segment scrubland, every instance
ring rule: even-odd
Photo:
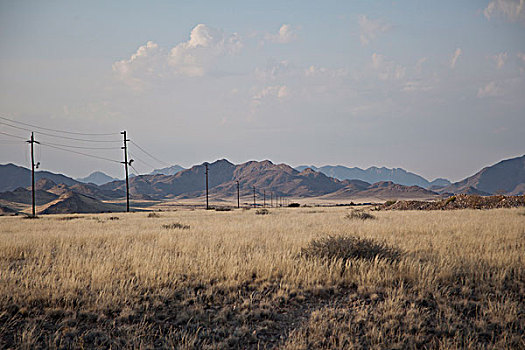
[[[268,215],[256,215],[256,210],[209,211],[201,210],[180,210],[175,212],[83,215],[51,215],[32,220],[15,217],[0,217],[0,348],[273,348],[292,349],[337,348],[341,349],[480,348],[494,349],[525,348],[525,210],[519,209],[433,211],[379,211],[364,219],[346,207],[269,209]]]

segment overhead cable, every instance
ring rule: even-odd
[[[15,123],[35,128],[50,131],[61,133],[71,134],[75,135],[94,136],[113,136],[119,134],[117,133],[84,133],[76,132],[47,128],[30,124],[17,121],[8,118],[2,117],[0,115],[0,119],[6,120]]]

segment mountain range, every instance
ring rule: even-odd
[[[305,168],[300,171],[285,164],[275,164],[268,160],[262,161],[251,161],[237,165],[223,159],[208,164],[209,176],[209,190],[211,198],[219,199],[235,197],[238,181],[242,197],[252,196],[254,189],[259,197],[265,194],[267,199],[271,196],[304,197],[315,197],[333,200],[345,200],[357,198],[368,198],[378,201],[390,199],[415,198],[429,198],[458,193],[479,194],[483,195],[498,193],[514,195],[521,195],[525,193],[525,156],[509,159],[485,168],[468,178],[433,191],[416,185],[409,186],[388,181],[380,181],[372,183],[358,179],[347,179],[341,180],[310,168]],[[100,185],[80,182],[61,174],[40,171],[35,174],[38,179],[36,186],[37,205],[48,207],[52,204],[55,211],[77,210],[82,203],[90,208],[96,208],[100,211],[111,211],[116,208],[102,201],[114,201],[124,198],[126,193],[125,180],[116,180]],[[130,192],[132,199],[161,200],[199,198],[205,194],[205,163],[183,170],[179,170],[173,175],[140,175],[129,179]],[[4,211],[9,211],[10,203],[21,205],[31,204],[30,178],[30,170],[12,164],[0,165],[0,204]],[[394,171],[389,174],[401,174],[413,177],[417,175],[402,171]]]
[[[341,180],[353,179],[360,180],[370,183],[374,183],[384,181],[390,181],[397,184],[408,186],[412,186],[414,185],[429,189],[443,187],[447,186],[451,184],[449,180],[441,178],[436,179],[431,182],[419,175],[407,171],[401,168],[395,168],[391,169],[384,167],[379,168],[374,166],[366,169],[362,169],[357,167],[349,168],[341,165],[333,166],[328,166],[330,165],[319,167],[302,165],[295,168],[299,171],[309,168],[322,173],[328,176]]]

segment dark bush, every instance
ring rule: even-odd
[[[223,212],[221,211],[227,212],[225,211],[230,211],[233,209],[229,207],[217,207],[216,206],[215,211],[219,211]]]
[[[268,215],[270,213],[268,209],[262,208],[264,209],[257,209],[255,213],[257,215]]]
[[[288,207],[293,208],[300,207],[300,204],[298,203],[293,202],[295,203],[290,203],[288,206]]]
[[[306,247],[301,249],[301,256],[307,258],[319,258],[324,260],[341,259],[344,264],[347,260],[354,259],[374,260],[376,257],[393,261],[399,259],[401,254],[399,250],[388,246],[386,244],[377,242],[371,239],[348,236],[340,236],[332,236],[324,237],[310,241]]]

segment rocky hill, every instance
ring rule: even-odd
[[[11,191],[16,189],[19,187],[26,187],[31,185],[31,170],[23,167],[12,164],[0,164],[0,192],[7,191]],[[39,180],[45,178],[50,180],[57,184],[65,184],[69,186],[75,185],[79,182],[67,176],[46,171],[35,171],[35,180]]]
[[[120,205],[104,203],[94,198],[70,191],[65,193],[55,200],[49,203],[45,209],[41,210],[39,214],[55,214],[78,213],[93,213],[116,212],[120,212],[125,211],[125,207]]]
[[[372,184],[358,180],[349,180],[341,181],[309,168],[299,171],[285,164],[275,164],[270,161],[251,161],[236,165],[226,160],[222,159],[209,164],[209,188],[211,197],[230,197],[236,195],[238,180],[242,196],[253,193],[253,187],[259,195],[266,191],[267,195],[301,197],[313,197],[334,194],[334,198],[348,198],[348,196],[377,196],[412,198],[435,196],[435,193],[416,186],[409,187],[395,184],[391,182]],[[130,192],[132,196],[143,195],[158,199],[177,198],[192,198],[204,195],[205,187],[205,164],[200,164],[171,176],[163,175],[148,175],[138,176],[130,179]],[[116,181],[100,187],[105,190],[125,190],[125,181]]]

